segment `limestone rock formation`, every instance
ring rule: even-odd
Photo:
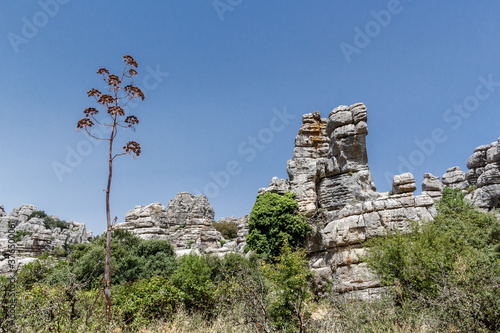
[[[448,187],[452,189],[459,189],[463,191],[464,191],[469,187],[469,183],[466,179],[466,176],[464,172],[457,166],[447,169],[446,173],[442,176],[442,182],[445,187]]]
[[[409,221],[423,222],[431,220],[436,213],[433,199],[425,194],[414,197],[412,193],[415,189],[415,181],[411,173],[394,176],[393,187],[399,194],[387,195],[381,195],[377,199],[346,205],[340,211],[337,218],[329,221],[324,228],[320,229],[316,238],[315,248],[310,246],[312,269],[320,271],[323,277],[334,281],[334,290],[343,293],[347,292],[362,295],[359,291],[368,288],[380,287],[380,284],[368,269],[365,264],[359,261],[359,257],[364,253],[363,242],[375,236],[383,236],[392,231],[397,230],[404,232],[409,232]]]
[[[305,114],[302,119],[303,123],[295,140],[295,146],[292,160],[288,161],[287,165],[287,169],[290,181],[290,190],[296,194],[296,200],[299,204],[300,210],[308,216],[312,216],[317,208],[317,187],[318,183],[322,177],[329,176],[340,172],[335,160],[328,158],[329,144],[330,140],[326,132],[326,126],[327,120],[321,117],[318,111],[311,114]]]
[[[368,132],[366,107],[361,103],[348,106],[340,106],[333,110],[327,119],[321,118],[318,112],[304,115],[302,126],[296,138],[293,158],[287,164],[290,191],[295,192],[300,211],[307,214],[316,231],[309,236],[306,244],[311,269],[316,272],[315,281],[319,290],[333,282],[334,289],[344,295],[363,298],[372,298],[384,291],[375,277],[360,259],[365,251],[364,242],[372,237],[383,236],[395,230],[410,232],[410,221],[421,223],[431,220],[437,212],[434,203],[441,197],[444,186],[470,191],[470,185],[478,185],[473,195],[477,205],[490,208],[500,206],[500,162],[499,143],[478,147],[468,162],[469,171],[466,175],[457,166],[449,169],[441,179],[429,173],[424,175],[421,195],[413,196],[416,186],[414,176],[410,173],[394,176],[391,193],[377,193],[369,170],[365,139]],[[282,194],[287,186],[286,181],[275,178],[267,189],[261,189],[259,193],[270,191]]]
[[[214,219],[215,213],[206,196],[202,195],[195,196],[187,192],[183,192],[178,194],[168,205],[167,216],[169,227],[171,234],[171,241],[175,248],[180,249],[184,249],[195,248],[203,252],[210,248],[221,248],[220,241],[222,237],[211,224]]]
[[[267,188],[260,188],[258,191],[258,195],[269,192],[276,193],[282,195],[290,191],[290,182],[286,179],[280,179],[277,177],[273,177],[270,184]]]
[[[293,159],[287,162],[287,169],[290,180],[291,191],[296,193],[296,199],[299,204],[300,210],[308,216],[312,216],[318,208],[323,209],[332,219],[346,205],[356,201],[362,201],[374,199],[378,196],[368,165],[368,159],[365,138],[368,133],[367,124],[367,112],[364,104],[359,103],[349,106],[339,106],[332,111],[327,119],[321,118],[319,112],[303,115],[303,124],[296,138]]]
[[[152,239],[167,240],[169,239],[167,216],[167,210],[161,203],[155,202],[145,206],[137,206],[132,210],[128,211],[125,216],[125,223],[121,223],[116,225],[117,228],[128,230],[146,240]]]
[[[137,206],[126,214],[124,223],[116,224],[117,228],[128,230],[144,239],[153,239],[170,240],[175,250],[196,250],[199,252],[204,252],[221,247],[220,241],[223,237],[212,227],[212,222],[214,218],[214,211],[207,198],[203,195],[196,196],[186,192],[177,193],[175,199],[170,201],[167,209],[159,203],[153,203],[147,206]]]
[[[477,177],[475,184],[477,188],[472,195],[474,203],[479,207],[485,209],[500,208],[500,138],[494,143],[476,148],[473,155],[469,159],[467,165],[471,167],[469,176],[472,180],[471,184],[474,184],[474,177]],[[470,174],[473,174],[472,178]]]
[[[477,181],[478,177],[482,174],[487,163],[487,156],[486,152],[492,145],[483,145],[474,149],[473,155],[468,159],[467,164],[467,168],[469,169],[466,173],[466,178],[468,182],[472,185],[477,185]]]
[[[15,241],[16,258],[22,264],[34,260],[34,258],[46,251],[50,251],[57,247],[63,248],[69,244],[87,242],[92,238],[92,232],[87,232],[85,224],[72,221],[66,223],[66,228],[57,228],[51,229],[46,226],[43,219],[34,217],[30,219],[28,218],[33,212],[38,210],[35,206],[26,204],[14,209],[8,216],[3,208],[0,211],[0,262],[4,261],[4,253],[8,248],[8,240],[17,234],[20,239]],[[5,273],[8,267],[4,262],[0,264],[0,273]],[[58,220],[57,216],[51,216],[53,219]]]
[[[426,194],[432,198],[433,200],[437,200],[441,198],[442,197],[443,185],[440,180],[440,178],[433,175],[429,173],[425,173],[424,175],[424,179],[422,183],[422,194]]]
[[[414,176],[410,173],[405,173],[403,174],[394,176],[393,180],[392,189],[392,194],[412,193],[416,190],[416,186]]]

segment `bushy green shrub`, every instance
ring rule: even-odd
[[[308,224],[304,216],[299,213],[298,203],[294,200],[295,194],[289,192],[282,196],[275,193],[268,192],[258,196],[249,217],[249,233],[247,236],[247,246],[258,253],[270,257],[278,256],[286,241],[293,248],[303,244],[307,235],[312,229]]]
[[[225,222],[223,221],[219,222],[215,222],[216,221],[212,222],[212,224],[215,229],[220,232],[222,236],[226,239],[233,239],[237,237],[238,229],[238,225],[234,222]]]
[[[217,289],[214,279],[214,273],[219,260],[205,255],[199,256],[194,254],[190,254],[179,257],[178,266],[172,277],[173,284],[179,289],[184,300],[186,308],[196,310],[209,310],[216,305],[216,293]]]
[[[127,327],[146,327],[152,320],[162,318],[167,320],[170,319],[181,303],[181,293],[168,279],[162,276],[154,276],[154,277],[142,279],[132,282],[125,283],[115,288],[115,304],[120,310],[122,322],[127,323]]]
[[[383,238],[374,239],[368,242],[369,250],[365,259],[370,267],[376,272],[385,285],[396,286],[400,294],[400,301],[411,300],[419,300],[425,306],[433,307],[438,314],[461,329],[481,330],[485,329],[496,331],[500,329],[500,294],[497,289],[500,282],[500,222],[493,214],[481,212],[465,200],[461,191],[445,188],[442,199],[438,205],[438,214],[434,220],[420,225],[413,222],[410,234],[395,233]]]
[[[141,278],[151,277],[157,275],[169,275],[175,270],[176,264],[174,251],[171,245],[168,241],[155,240],[144,240],[125,230],[118,229],[113,232],[111,246],[111,253],[112,283],[114,285],[135,280]],[[69,257],[70,265],[78,280],[83,281],[91,280],[89,286],[96,287],[99,283],[104,271],[104,267],[106,240],[105,233],[95,239],[91,243],[81,244],[76,244],[71,247],[71,253]]]
[[[66,221],[62,220],[58,220],[53,218],[49,216],[43,211],[34,211],[29,215],[28,220],[34,217],[43,219],[45,228],[48,229],[52,230],[56,228],[64,229],[68,229],[68,226]]]

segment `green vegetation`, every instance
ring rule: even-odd
[[[17,324],[25,332],[240,332],[494,332],[500,331],[500,222],[495,215],[479,211],[468,203],[461,192],[445,189],[435,220],[424,224],[412,224],[412,234],[398,232],[368,241],[368,254],[363,258],[378,275],[389,292],[381,298],[366,303],[341,297],[333,292],[323,299],[314,294],[314,273],[308,269],[305,250],[300,248],[303,239],[290,246],[286,235],[269,239],[266,244],[284,243],[279,250],[246,257],[232,253],[222,257],[190,254],[176,258],[171,245],[167,241],[143,240],[124,230],[113,231],[111,267],[113,273],[111,321],[107,319],[102,275],[106,241],[105,234],[93,239],[91,243],[73,245],[65,249],[57,248],[23,267],[18,274],[17,289]],[[300,223],[304,221],[290,201],[294,196],[268,196],[254,206],[254,222],[261,218],[279,223]],[[0,303],[7,304],[8,279],[0,277]],[[5,308],[0,306],[0,331],[12,332],[5,322]],[[58,255],[67,254],[67,259],[60,259]],[[260,235],[277,236],[272,232]],[[264,207],[270,210],[266,215]]]
[[[268,278],[271,283],[271,292],[268,296],[270,305],[270,315],[274,322],[278,327],[287,331],[295,331],[304,332],[306,329],[306,324],[310,318],[310,313],[305,310],[305,305],[313,296],[311,291],[310,280],[313,274],[307,267],[306,254],[303,249],[293,253],[286,242],[284,246],[281,250],[281,255],[277,257],[275,265],[264,263],[263,268],[264,275]]]
[[[304,244],[306,236],[310,233],[312,229],[308,224],[304,216],[299,213],[298,203],[294,200],[295,194],[289,192],[282,196],[275,193],[268,192],[258,196],[249,217],[249,233],[247,237],[247,246],[251,249],[270,258],[280,255],[280,250],[286,243],[293,248],[298,246]]]
[[[16,243],[20,241],[23,237],[28,235],[32,235],[32,232],[27,232],[19,230],[17,230],[15,235],[14,240]]]
[[[174,232],[175,232],[182,229],[186,227],[186,223],[185,223],[181,225],[176,227],[174,230]]]
[[[238,225],[234,222],[223,222],[225,221],[217,222],[213,221],[212,224],[215,229],[220,232],[222,236],[226,239],[233,239],[237,237],[238,229]]]
[[[28,220],[35,217],[39,218],[44,220],[44,225],[46,229],[54,230],[56,228],[64,229],[68,229],[67,221],[55,219],[49,216],[43,211],[35,211],[29,215]]]
[[[500,330],[500,294],[498,288],[500,284],[500,222],[493,214],[481,212],[465,200],[461,191],[445,188],[442,199],[438,206],[438,214],[433,221],[420,225],[414,223],[410,234],[395,233],[369,242],[370,249],[366,258],[369,266],[378,274],[385,285],[395,287],[399,295],[399,303],[410,302],[423,309],[431,309],[442,321],[450,323],[461,330],[481,331],[485,330],[496,331]]]
[[[158,275],[167,275],[173,272],[175,268],[175,254],[172,247],[169,242],[157,240],[143,240],[127,231],[118,229],[114,231],[111,243],[111,265],[113,268],[113,277],[112,284],[116,285],[142,278]],[[95,239],[90,243],[77,244],[72,246],[68,260],[76,279],[81,282],[87,281],[91,287],[95,287],[99,285],[100,278],[104,272],[104,264],[106,248],[106,235],[104,234]]]

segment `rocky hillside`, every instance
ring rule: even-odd
[[[196,196],[186,192],[176,194],[175,198],[169,202],[167,208],[160,203],[153,203],[147,206],[137,206],[126,214],[124,223],[117,224],[116,228],[126,229],[144,239],[155,239],[170,240],[178,255],[191,252],[200,253],[213,253],[222,255],[228,252],[243,250],[248,227],[248,217],[238,218],[233,217],[220,219],[219,221],[233,222],[238,225],[238,238],[234,240],[225,240],[222,236],[212,225],[215,215],[214,210],[204,195]]]
[[[57,225],[48,224],[43,218],[37,217],[30,217],[34,212],[38,211],[37,207],[25,204],[18,208],[13,209],[11,213],[7,214],[3,206],[0,206],[0,273],[4,273],[8,271],[7,263],[4,259],[8,244],[9,238],[14,240],[15,244],[17,258],[21,264],[29,263],[35,257],[46,251],[50,251],[57,247],[63,248],[70,244],[85,242],[89,241],[92,237],[92,232],[87,232],[85,224],[72,221],[67,222],[63,222],[56,216],[50,216],[50,221],[57,221],[61,222]]]
[[[364,253],[363,242],[371,237],[382,236],[393,230],[408,231],[409,219],[422,223],[433,218],[437,212],[433,202],[440,198],[444,186],[461,189],[480,208],[489,210],[500,207],[500,139],[496,142],[476,148],[466,164],[469,169],[466,174],[457,167],[452,167],[440,178],[428,173],[424,175],[421,194],[417,196],[412,195],[417,188],[414,176],[409,173],[394,176],[391,193],[378,193],[370,173],[366,148],[367,124],[367,108],[361,103],[348,106],[340,106],[334,109],[327,118],[321,118],[318,112],[304,115],[302,125],[295,140],[293,158],[287,162],[288,180],[273,178],[269,187],[260,189],[259,193],[271,192],[284,193],[289,190],[295,193],[301,211],[312,218],[316,231],[307,241],[311,268],[317,272],[316,278],[319,286],[327,286],[333,279],[335,290],[346,295],[365,298],[374,297],[381,292],[380,284],[359,258]]]
[[[273,178],[269,187],[260,189],[258,193],[272,192],[283,194],[289,191],[294,192],[301,212],[308,216],[316,231],[308,238],[307,245],[311,268],[317,272],[316,281],[319,286],[329,285],[333,278],[335,290],[346,295],[365,298],[374,297],[381,292],[380,284],[359,259],[364,252],[363,242],[370,238],[384,235],[394,230],[409,231],[409,220],[425,223],[436,215],[435,201],[441,197],[443,187],[457,188],[465,192],[470,200],[479,207],[486,210],[500,207],[500,140],[477,147],[467,162],[468,171],[464,172],[457,167],[452,167],[440,178],[428,173],[423,176],[421,195],[413,195],[417,188],[414,176],[409,173],[394,176],[391,193],[377,193],[369,167],[366,146],[368,111],[363,103],[349,106],[338,106],[327,117],[322,119],[319,112],[304,115],[302,125],[295,140],[293,158],[287,162],[288,179]],[[196,196],[186,192],[181,192],[165,206],[157,202],[146,206],[137,206],[126,214],[125,221],[115,226],[132,232],[145,239],[159,239],[170,240],[179,255],[190,252],[223,255],[230,252],[243,252],[248,231],[248,216],[223,218],[218,222],[234,222],[238,228],[237,238],[230,240],[224,238],[213,226],[214,210],[204,195]],[[0,205],[0,249],[7,249],[7,222],[14,222],[14,231],[23,237],[16,243],[19,254],[28,258],[65,244],[87,241],[92,236],[86,232],[85,225],[70,221],[66,229],[46,228],[42,220],[35,217],[27,219],[37,207],[24,205],[7,215]]]

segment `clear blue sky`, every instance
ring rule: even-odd
[[[156,201],[166,204],[179,192],[212,191],[210,199],[217,217],[246,215],[252,208],[258,188],[267,186],[273,176],[286,177],[286,161],[292,157],[294,139],[301,124],[301,115],[318,110],[324,117],[338,105],[362,102],[367,105],[369,133],[367,142],[370,167],[379,191],[388,191],[391,186],[385,177],[412,169],[419,185],[426,171],[442,177],[448,167],[457,165],[466,171],[466,161],[476,146],[492,142],[499,137],[500,109],[500,1],[488,1],[292,1],[234,0],[206,1],[94,1],[43,0],[39,1],[2,1],[0,26],[1,80],[0,85],[0,202],[10,211],[24,203],[31,203],[50,214],[85,223],[98,234],[105,226],[104,190],[107,174],[105,145],[92,146],[84,135],[74,131],[84,109],[95,104],[85,94],[91,88],[104,88],[95,71],[105,66],[114,71],[122,70],[122,55],[131,54],[139,64],[139,84],[145,86],[146,99],[132,111],[141,119],[136,131],[119,132],[118,147],[130,139],[142,143],[142,155],[135,160],[125,156],[116,161],[112,192],[112,214],[122,221],[127,210]],[[234,173],[214,187],[211,175],[218,175],[229,166]],[[68,150],[84,152],[84,156],[66,162]],[[273,118],[285,112],[294,116],[281,123]],[[53,167],[60,164],[68,168],[58,177]]]

